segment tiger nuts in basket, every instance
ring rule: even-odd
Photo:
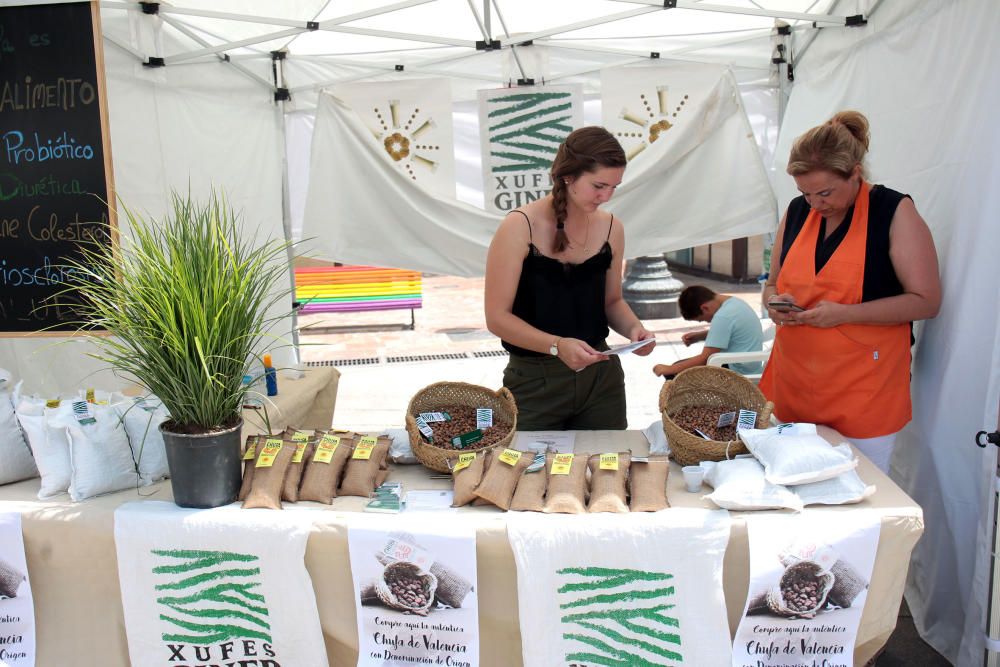
[[[686,431],[700,437],[699,431],[713,440],[720,441],[733,440],[737,438],[735,420],[729,425],[721,428],[717,426],[721,415],[731,412],[739,412],[739,408],[734,408],[702,405],[704,406],[693,405],[680,408],[674,413],[670,415],[675,424]]]
[[[463,447],[454,445],[453,439],[477,430],[477,416],[475,407],[453,405],[440,407],[439,412],[449,415],[450,419],[443,421],[436,421],[428,423],[433,435],[432,441],[435,446],[445,449],[468,451],[478,450],[490,447],[502,440],[510,431],[510,424],[494,417],[492,426],[480,429],[482,438]]]

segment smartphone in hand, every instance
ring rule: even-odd
[[[789,301],[778,300],[768,301],[768,307],[780,312],[804,312],[806,309]]]

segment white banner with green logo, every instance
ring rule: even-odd
[[[515,556],[523,664],[527,667],[549,667],[556,665],[687,665],[694,667],[728,667],[732,657],[722,579],[723,559],[731,531],[728,512],[675,508],[664,512],[624,514],[591,514],[586,516],[520,514],[509,517],[508,536]]]
[[[35,665],[35,624],[32,593],[25,556],[20,513],[0,513],[0,664],[4,667],[30,667]]]
[[[205,510],[186,510],[165,502],[140,502],[124,504],[115,513],[115,537],[119,576],[130,659],[133,667],[167,667],[181,665],[237,665],[251,667],[293,667],[328,664],[313,588],[303,560],[312,521],[307,513],[246,511],[234,506]]]
[[[551,189],[549,170],[559,146],[568,134],[583,125],[582,87],[578,85],[560,86],[545,85],[479,91],[479,101],[485,207],[489,210],[504,214],[529,202],[546,196]]]

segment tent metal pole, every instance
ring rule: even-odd
[[[451,46],[466,47],[474,50],[476,45],[474,40],[462,40],[426,35],[422,35],[381,30],[341,26],[326,27],[321,23],[319,29],[328,31],[379,37],[427,43],[440,44]]]
[[[431,3],[437,0],[403,0],[403,1],[352,14],[324,20],[320,24],[340,24],[393,12],[398,10]]]
[[[238,71],[254,81],[262,84],[269,90],[273,90],[273,84],[262,77],[254,73],[246,67],[221,56],[216,56],[219,61],[227,62]],[[185,25],[173,18],[168,16],[163,16],[163,21],[191,39],[199,43],[208,45],[206,40],[197,35]]]
[[[274,17],[254,16],[224,12],[177,7],[166,4],[160,4],[158,9],[160,14],[175,14],[236,21],[281,26],[295,27],[308,29],[307,22],[299,19],[289,19]]]
[[[486,41],[491,41],[492,37],[491,15],[490,8],[490,0],[483,0],[483,14],[486,37]]]
[[[824,14],[813,14],[756,8],[709,4],[700,2],[696,0],[676,0],[676,8],[683,9],[744,15],[807,21],[842,26],[846,24],[846,18]],[[665,9],[662,0],[615,0],[613,1],[654,6],[658,10]]]
[[[300,344],[298,329],[298,310],[294,307],[296,282],[294,269],[295,249],[291,244],[293,240],[290,205],[290,194],[287,152],[287,135],[285,121],[285,101],[282,96],[276,96],[276,122],[279,123],[281,160],[282,208],[282,223],[285,239],[290,243],[286,250],[292,303],[291,314],[291,332],[292,346],[296,367],[301,364]],[[284,88],[283,58],[273,57],[275,79],[274,84],[274,89]]]
[[[662,4],[654,7],[645,7],[628,11],[573,23],[537,32],[520,35],[516,38],[511,38],[509,34],[504,38],[500,40],[502,46],[521,43],[558,34],[609,23],[658,11],[662,11]]]
[[[490,36],[474,4],[474,0],[466,0],[484,40],[488,42],[490,41]]]
[[[103,38],[110,43],[135,57],[141,62],[147,62],[147,56],[139,51],[111,36],[104,32]]]
[[[517,49],[512,45],[509,46],[511,54],[520,73],[522,79],[527,79],[528,77],[517,53]],[[510,33],[503,18],[497,0],[492,0],[494,9],[501,24],[505,37],[510,38]]]
[[[643,51],[634,51],[604,47],[591,47],[564,43],[560,41],[546,40],[537,40],[536,43],[554,49],[574,50],[625,56],[630,57],[649,59],[649,52]],[[750,70],[769,71],[769,69],[747,65],[732,64],[727,62],[723,62],[688,56],[674,57],[674,59],[689,62],[697,62],[730,66],[733,70]]]
[[[407,67],[406,73],[426,74],[488,82],[494,84],[504,84],[505,80],[498,77],[451,72],[417,67]],[[381,75],[377,72],[368,72],[334,79],[328,79],[320,82],[299,86],[289,89],[291,94],[320,89],[329,86],[351,82]],[[394,73],[394,68],[386,68],[391,69]]]
[[[170,65],[206,55],[218,53],[242,47],[300,34],[307,30],[304,28],[293,28],[241,40],[203,48],[185,53],[164,58],[165,64]],[[168,19],[165,15],[164,20]]]

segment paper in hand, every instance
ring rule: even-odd
[[[622,355],[655,343],[655,339],[651,338],[645,340],[628,343],[611,347],[601,353],[608,355]]]

